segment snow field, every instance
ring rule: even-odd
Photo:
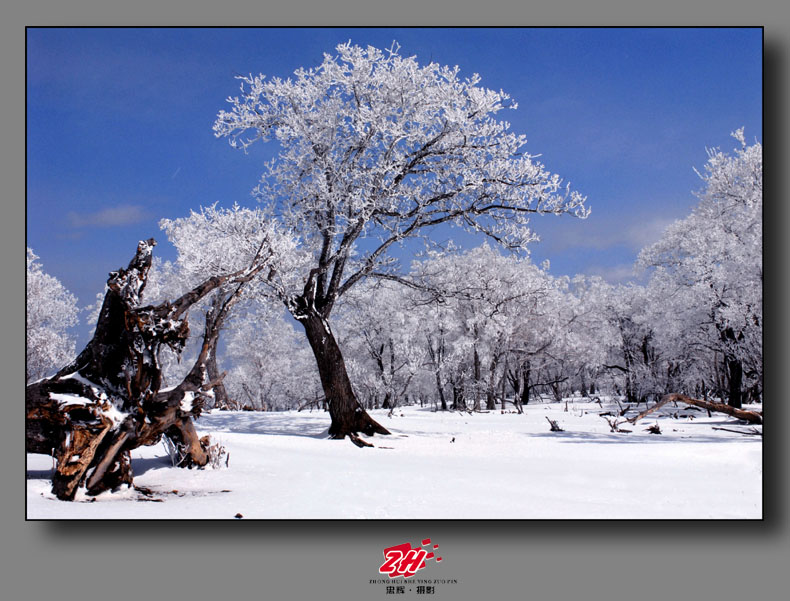
[[[434,412],[427,408],[399,407],[390,418],[386,409],[370,413],[393,434],[368,438],[376,447],[360,449],[346,441],[327,440],[328,414],[321,412],[213,412],[196,421],[200,434],[210,433],[231,454],[227,469],[186,470],[172,467],[162,445],[137,449],[132,454],[136,486],[151,490],[150,495],[127,489],[98,496],[95,501],[81,494],[73,504],[56,500],[50,492],[51,457],[28,454],[27,511],[28,519],[231,519],[239,513],[246,519],[758,519],[762,517],[762,438],[713,429],[714,425],[747,432],[750,428],[727,417],[682,409],[679,413],[695,416],[675,419],[673,407],[656,416],[651,415],[634,425],[623,424],[631,433],[613,433],[598,414],[608,409],[592,402],[576,400],[564,412],[564,404],[529,404],[525,414]],[[550,432],[545,416],[558,421],[564,432]],[[657,422],[661,428],[660,436],[644,430]]]

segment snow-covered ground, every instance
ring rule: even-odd
[[[135,485],[153,491],[147,495],[130,488],[91,499],[81,494],[73,503],[56,500],[50,492],[52,457],[30,453],[27,458],[27,518],[36,519],[232,519],[239,513],[245,519],[314,518],[455,519],[762,518],[762,437],[714,429],[718,426],[747,432],[753,429],[726,416],[688,408],[668,406],[634,425],[622,424],[632,433],[614,433],[598,414],[611,408],[579,399],[565,404],[528,405],[525,414],[435,412],[417,407],[399,408],[390,418],[384,410],[370,413],[393,433],[368,439],[376,448],[358,448],[347,441],[327,440],[328,414],[321,412],[216,412],[204,415],[196,422],[200,434],[209,433],[229,451],[229,465],[220,469],[190,470],[173,467],[162,445],[137,449],[132,453]],[[564,432],[550,432],[546,416],[558,421]],[[658,422],[662,434],[651,434],[645,429]]]

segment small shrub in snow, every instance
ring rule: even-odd
[[[200,443],[208,457],[208,465],[217,470],[223,466],[228,467],[229,461],[229,455],[224,447],[218,442],[212,443],[211,436],[207,435],[200,438]],[[179,467],[188,458],[188,449],[185,445],[173,440],[167,436],[162,436],[162,443],[174,467]]]
[[[209,458],[208,465],[215,469],[219,469],[222,467],[228,467],[229,461],[229,454],[225,448],[218,442],[212,443],[210,436],[206,435],[200,439],[201,445],[205,450]]]

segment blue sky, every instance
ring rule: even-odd
[[[378,29],[293,28],[225,29],[103,29],[27,29],[27,243],[40,257],[45,270],[56,277],[86,305],[101,291],[109,271],[126,265],[139,238],[157,237],[159,256],[174,258],[157,224],[160,218],[185,216],[191,208],[212,204],[253,203],[250,193],[261,173],[263,147],[245,155],[212,135],[214,116],[239,89],[235,75],[252,73],[286,77],[301,66],[315,66],[342,41],[387,48],[396,39],[405,55],[416,55],[418,60],[460,66],[462,74],[480,73],[483,86],[508,92],[520,107],[503,115],[514,131],[528,136],[527,150],[587,196],[593,214],[585,221],[549,216],[533,220],[533,227],[544,239],[532,248],[533,260],[550,259],[553,274],[599,274],[613,281],[624,281],[640,248],[656,239],[668,223],[687,214],[696,202],[692,194],[701,184],[692,167],[703,168],[707,147],[733,148],[729,132],[745,126],[747,140],[762,139],[762,31],[758,29],[570,29],[566,28]]]

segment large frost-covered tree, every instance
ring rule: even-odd
[[[688,324],[693,324],[699,342],[718,356],[727,381],[726,392],[730,406],[741,407],[745,388],[759,398],[762,385],[762,296],[763,276],[762,253],[762,147],[759,141],[747,146],[742,128],[732,134],[739,144],[732,155],[717,149],[709,151],[709,158],[701,177],[705,185],[697,195],[700,201],[689,216],[669,226],[659,241],[641,252],[640,264],[654,268],[652,289],[663,289],[665,297],[678,297],[672,304],[677,315]]]
[[[75,356],[75,337],[69,333],[69,328],[77,324],[78,320],[77,300],[61,283],[58,279],[44,272],[42,267],[32,249],[27,248],[26,307],[26,382],[42,378]]]
[[[486,235],[507,247],[520,248],[535,238],[527,224],[532,213],[587,215],[584,198],[524,151],[525,136],[509,132],[509,124],[496,118],[500,111],[517,107],[508,95],[481,87],[479,75],[461,78],[458,67],[419,64],[415,58],[401,56],[396,45],[387,51],[348,44],[338,45],[336,55],[325,54],[319,67],[297,70],[292,78],[242,77],[240,96],[229,98],[230,108],[219,113],[213,128],[217,137],[229,137],[232,146],[246,149],[257,140],[275,141],[282,147],[276,158],[268,163],[256,191],[268,214],[298,235],[308,261],[302,271],[299,286],[281,290],[281,297],[295,319],[301,322],[314,353],[332,419],[330,435],[339,437],[388,432],[368,416],[356,398],[328,319],[338,299],[367,276],[398,277],[399,270],[390,251],[408,238],[421,237],[430,243],[430,232],[438,225],[449,224]]]

